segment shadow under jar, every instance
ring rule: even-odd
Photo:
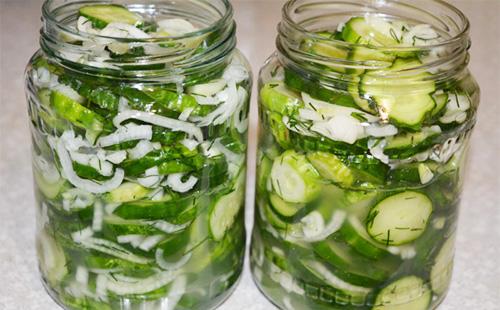
[[[479,88],[467,68],[469,57],[469,22],[460,11],[442,1],[334,1],[292,0],[285,5],[277,39],[277,51],[265,64],[260,74],[259,85],[260,134],[258,148],[255,223],[251,248],[251,266],[254,279],[262,292],[278,307],[284,309],[394,309],[417,310],[434,309],[442,302],[451,281],[458,210],[470,133],[476,121],[476,113],[479,102]]]
[[[235,46],[235,25],[230,4],[227,0],[207,1],[137,1],[108,2],[46,1],[43,7],[43,27],[41,33],[41,49],[32,57],[26,72],[27,92],[33,147],[33,167],[37,205],[37,246],[40,269],[46,289],[58,304],[67,309],[211,309],[221,303],[233,290],[241,273],[245,246],[243,211],[245,191],[247,120],[251,81],[249,66]]]

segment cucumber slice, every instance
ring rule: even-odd
[[[374,261],[364,257],[357,253],[346,244],[342,242],[334,240],[330,239],[314,244],[313,247],[316,254],[338,270],[341,271],[338,275],[347,281],[356,281],[357,284],[364,285],[376,285],[386,280],[391,274],[389,270],[385,270],[377,267]]]
[[[431,127],[424,127],[421,131],[414,133],[411,132],[403,133],[387,139],[387,144],[383,153],[394,159],[401,158],[407,158],[419,153],[431,147],[435,143],[435,139],[441,135],[441,128],[438,126],[433,126]]]
[[[260,193],[266,193],[267,191],[268,179],[271,172],[273,162],[270,158],[263,154],[259,157],[261,158],[259,165],[258,163],[257,176],[257,188]]]
[[[274,83],[269,83],[263,86],[260,93],[260,98],[264,106],[268,108],[271,111],[276,112],[282,115],[292,115],[296,113],[303,105],[303,104],[299,95],[289,90],[283,83],[273,82]]]
[[[348,90],[357,106],[363,110],[369,113],[375,114],[377,113],[376,109],[372,107],[372,103],[368,100],[360,96],[360,92],[359,89],[360,85],[359,83],[359,79],[356,80],[349,83]]]
[[[315,260],[305,259],[299,259],[304,268],[317,278],[322,282],[331,287],[348,295],[353,299],[364,298],[373,290],[371,288],[362,286],[354,285],[341,279],[334,274],[328,267],[321,263]]]
[[[290,147],[290,131],[287,127],[283,121],[283,117],[281,114],[274,112],[268,112],[267,117],[267,122],[269,125],[271,132],[275,139],[278,144],[285,149]]]
[[[386,246],[393,245],[402,245],[413,241],[420,237],[427,227],[427,223],[433,210],[433,206],[431,200],[425,195],[421,193],[412,191],[406,191],[386,198],[380,202],[370,210],[367,221],[367,228],[368,232],[373,239]]]
[[[120,203],[133,201],[138,200],[145,197],[149,193],[148,189],[136,183],[126,182],[121,185],[117,188],[107,194],[106,200],[113,203]]]
[[[346,242],[355,250],[359,253],[369,258],[378,259],[390,253],[386,250],[386,248],[379,244],[374,241],[367,232],[365,227],[357,217],[350,215],[347,220],[342,227],[340,231]]]
[[[432,296],[431,290],[429,288],[422,279],[415,276],[407,276],[392,283],[380,291],[375,302],[375,306],[371,309],[376,310],[424,310],[428,309]]]
[[[346,187],[348,187],[352,185],[354,181],[354,176],[350,169],[336,156],[332,154],[323,152],[317,152],[313,153],[308,153],[307,158],[316,169],[322,177]]]
[[[451,280],[453,269],[453,262],[455,241],[455,237],[453,236],[446,240],[434,261],[434,264],[431,270],[430,276],[432,289],[436,294],[440,295],[445,293],[449,286]]]
[[[292,217],[298,213],[298,212],[304,208],[304,204],[299,204],[287,202],[282,199],[277,195],[273,193],[272,193],[269,198],[272,209],[276,211],[280,216],[287,217],[287,218]]]
[[[112,4],[97,4],[95,5],[90,5],[81,7],[79,11],[80,16],[86,17],[88,19],[92,22],[93,27],[100,29],[105,28],[109,23],[118,22],[127,24],[135,26],[139,26],[143,21],[142,17],[139,15],[130,11],[125,7],[120,5]]]
[[[37,242],[37,250],[40,262],[40,271],[51,286],[56,287],[61,282],[68,272],[66,258],[63,249],[59,244],[46,229],[45,229],[40,232]]]
[[[271,180],[273,187],[277,194],[287,202],[296,203],[306,203],[311,201],[317,197],[321,190],[320,178],[318,173],[304,155],[299,154],[290,149],[275,159],[271,171]]]
[[[342,84],[335,85],[335,87],[324,85],[318,80],[314,80],[302,75],[299,73],[289,69],[285,69],[285,82],[286,86],[297,92],[304,92],[314,98],[341,106],[357,108],[356,104],[348,93],[338,89],[347,89],[346,85]]]
[[[348,50],[338,47],[326,41],[324,42],[313,40],[306,40],[301,44],[300,49],[309,53],[333,59],[347,59],[348,55]],[[324,65],[333,70],[342,73],[346,72],[345,68],[337,65],[333,65],[332,62],[324,62]],[[328,38],[332,35],[325,34],[319,34]]]
[[[264,203],[258,207],[263,208],[264,214],[268,223],[275,227],[275,228],[285,230],[289,224],[281,219],[273,210],[267,203]]]
[[[436,105],[434,109],[431,114],[432,118],[438,116],[443,113],[444,110],[446,106],[449,101],[449,94],[444,92],[441,93],[432,95]]]
[[[103,120],[101,116],[93,111],[85,107],[78,102],[59,91],[55,90],[51,94],[50,98],[51,104],[58,115],[74,124],[76,126],[87,130],[87,133],[91,135],[94,139],[103,129]]]
[[[369,23],[365,18],[361,17],[354,17],[349,20],[346,24],[342,32],[342,36],[344,41],[352,43],[376,46],[384,46],[388,47],[398,45],[399,43],[395,38],[386,35],[378,29]],[[391,27],[389,23],[385,22],[384,28]]]
[[[414,59],[403,59],[399,58],[394,61],[393,66],[387,70],[382,70],[366,73],[362,78],[360,87],[361,95],[370,97],[377,105],[382,115],[386,114],[389,119],[399,126],[414,129],[419,129],[426,118],[436,108],[436,103],[431,95],[436,89],[435,82],[431,79],[431,75],[424,71],[418,72],[414,72],[410,75],[405,73],[394,76],[390,76],[395,72],[405,72],[406,70],[421,66],[421,62]]]
[[[240,179],[236,187],[231,193],[224,195],[217,200],[210,211],[209,216],[209,227],[210,233],[214,240],[219,241],[223,239],[226,233],[233,225],[238,214],[244,203],[245,194],[244,181],[245,173],[241,173]]]

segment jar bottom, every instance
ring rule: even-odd
[[[223,292],[216,297],[209,301],[204,303],[201,303],[195,307],[191,306],[186,307],[177,305],[174,309],[177,310],[212,310],[216,309],[224,303],[233,293],[236,289],[242,277],[242,272],[238,271],[238,276],[226,291]],[[50,286],[45,277],[41,276],[40,278],[43,286],[46,292],[57,305],[63,309],[72,310],[78,308],[72,308],[67,305],[63,302],[59,296],[59,293]],[[122,310],[130,310],[149,309],[153,310],[156,308],[145,308],[140,304],[136,304],[132,306],[127,307],[122,304],[119,309]],[[103,310],[105,309],[99,308],[86,307],[81,309],[88,309]],[[162,299],[158,299],[157,302],[162,303]],[[158,310],[163,310],[163,308],[159,306]],[[109,309],[114,309],[110,307]]]
[[[336,309],[368,310],[372,309],[372,305],[346,305],[336,304],[326,305],[315,302],[314,299],[294,293],[292,288],[289,292],[281,285],[273,280],[253,261],[250,261],[251,267],[252,279],[258,289],[266,298],[270,302],[277,308],[282,310],[299,309],[329,310]],[[430,306],[429,304],[428,310],[436,310],[445,300],[449,290],[449,285],[446,289],[441,295],[433,295]],[[272,285],[266,287],[265,281]]]

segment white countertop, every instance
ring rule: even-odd
[[[37,48],[41,0],[0,0],[0,161],[0,284],[0,310],[49,310],[58,308],[43,289],[37,271],[34,244],[35,212],[30,159],[30,142],[23,86],[23,69],[29,58]],[[500,0],[464,0],[454,1],[471,19],[473,45],[471,67],[482,89],[482,101],[479,113],[479,122],[473,138],[469,172],[467,176],[459,228],[456,262],[453,283],[447,298],[440,309],[445,310],[491,310],[500,309],[500,164],[500,111],[499,107],[500,73]],[[264,61],[273,51],[277,24],[280,18],[282,0],[264,0],[258,1],[243,0],[234,2],[239,31],[239,47],[252,63],[255,75]],[[221,306],[220,310],[265,310],[274,308],[259,292],[251,280],[247,265],[242,280],[233,295]],[[252,223],[253,205],[247,204],[247,226],[249,233]],[[249,146],[251,151],[255,149],[255,118],[254,118]],[[254,177],[253,171],[249,177],[252,184]],[[248,202],[253,193],[250,189]],[[251,157],[250,166],[255,161]]]

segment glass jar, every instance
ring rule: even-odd
[[[345,1],[291,0],[285,5],[282,20],[278,28],[277,51],[265,64],[260,74],[259,85],[260,134],[258,148],[255,223],[251,248],[251,266],[254,279],[260,289],[274,304],[283,309],[434,309],[442,302],[451,281],[458,211],[470,133],[476,121],[476,113],[479,102],[479,87],[467,69],[470,43],[468,19],[457,9],[441,1],[379,1],[363,0]]]
[[[37,249],[40,269],[46,289],[56,302],[67,309],[211,309],[221,303],[234,289],[241,273],[245,246],[244,211],[247,130],[251,75],[248,63],[236,48],[235,27],[232,8],[228,0],[204,1],[114,1],[113,5],[90,1],[47,0],[43,6],[43,27],[41,33],[41,48],[30,61],[26,73],[26,84],[33,145],[33,167],[38,215]]]

